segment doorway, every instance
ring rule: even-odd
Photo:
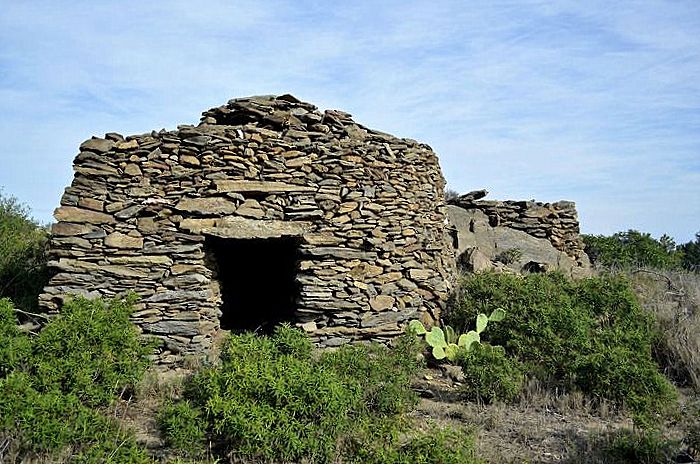
[[[299,240],[294,237],[286,237],[270,239],[232,239],[207,236],[205,240],[205,247],[208,262],[220,287],[222,303],[220,325],[222,329],[234,332],[254,331],[268,334],[277,325],[283,322],[294,322],[298,289],[295,279],[299,260]]]

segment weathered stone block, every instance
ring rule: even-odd
[[[94,224],[111,224],[116,222],[113,216],[103,213],[71,206],[61,206],[54,211],[54,216],[57,221]]]
[[[238,206],[234,201],[219,197],[205,197],[201,198],[185,198],[179,201],[175,207],[177,210],[207,215],[211,215],[230,214],[235,212]]]
[[[139,249],[143,247],[143,237],[134,237],[117,232],[113,232],[105,237],[105,245],[109,247],[118,248],[122,248]]]

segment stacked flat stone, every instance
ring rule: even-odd
[[[158,356],[159,363],[179,362],[184,355],[205,353],[219,330],[221,293],[204,251],[205,236],[240,239],[298,237],[300,257],[296,279],[300,290],[296,304],[296,323],[307,330],[320,347],[367,339],[386,341],[400,333],[405,322],[418,317],[429,323],[438,319],[449,293],[455,262],[445,226],[444,183],[436,154],[425,144],[375,131],[354,122],[349,114],[339,111],[318,112],[315,106],[285,95],[237,99],[204,112],[200,125],[126,137],[114,133],[84,141],[74,162],[75,177],[56,211],[49,252],[54,275],[39,300],[44,308],[55,311],[69,294],[112,297],[132,290],[142,297],[132,320],[146,332],[160,337],[165,344]]]
[[[581,238],[578,217],[575,203],[570,201],[560,201],[553,203],[545,203],[533,201],[513,201],[481,200],[488,192],[481,190],[463,195],[449,202],[468,210],[480,210],[489,217],[489,222],[492,227],[507,227],[522,231],[534,237],[548,239],[556,249],[565,253],[577,262],[584,266],[588,266],[588,259],[584,251],[584,244]]]

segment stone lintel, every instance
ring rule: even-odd
[[[218,192],[226,192],[224,193],[235,192],[264,193],[281,193],[304,192],[314,192],[317,190],[312,187],[296,185],[282,182],[266,181],[227,180],[217,180],[215,183]]]
[[[312,228],[312,223],[299,221],[259,220],[243,218],[234,216],[217,219],[184,219],[180,224],[180,228],[196,234],[201,234],[210,235],[223,238],[244,239],[254,239],[277,238],[285,236],[301,236]]]

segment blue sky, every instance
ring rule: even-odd
[[[200,112],[238,96],[291,93],[322,108],[343,109],[364,125],[428,143],[438,153],[449,187],[461,192],[487,187],[494,199],[576,200],[584,233],[607,233],[634,228],[657,236],[667,232],[683,243],[700,230],[700,1],[587,1],[569,0],[377,1],[335,2],[319,1],[62,1],[0,0],[0,188],[27,204],[36,218],[47,223],[72,175],[71,163],[83,139],[113,131],[127,135],[199,121]]]

